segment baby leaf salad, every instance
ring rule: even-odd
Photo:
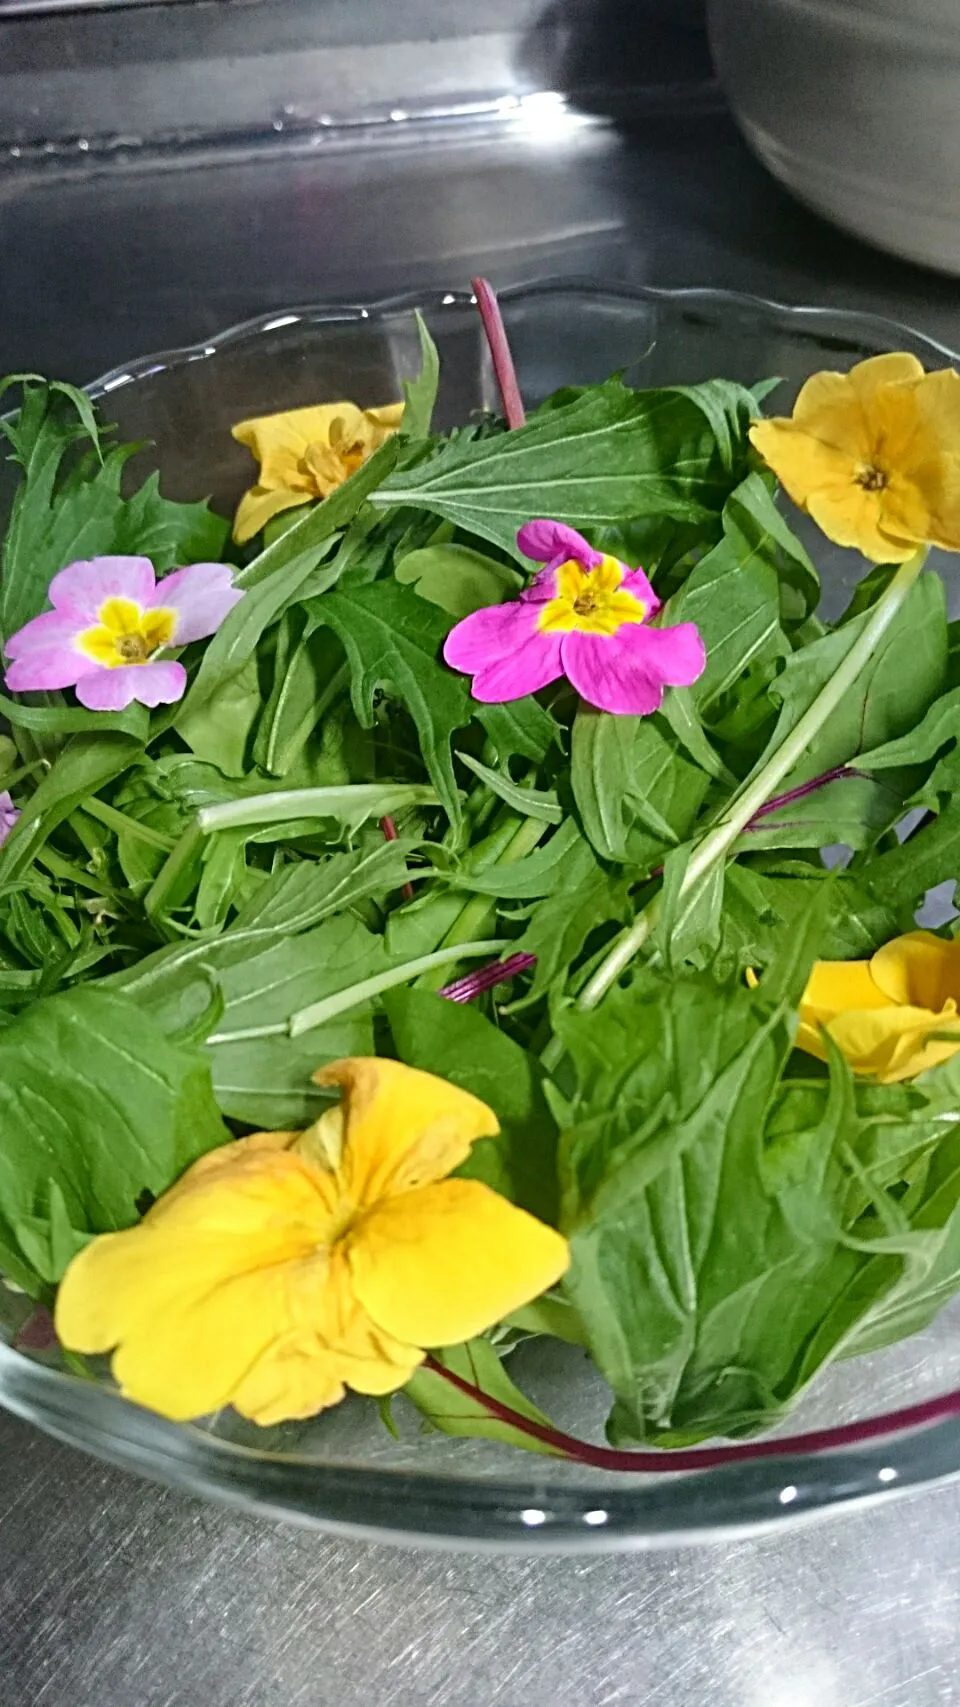
[[[250,488],[234,518],[163,496],[163,475],[131,484],[129,457],[83,392],[28,377],[3,425],[16,478],[1,559],[0,829],[0,1308],[9,1336],[48,1310],[67,1366],[177,1420],[230,1406],[261,1425],[314,1415],[354,1391],[381,1403],[400,1389],[440,1428],[577,1454],[511,1381],[501,1355],[523,1334],[553,1335],[586,1349],[611,1390],[610,1441],[668,1448],[769,1428],[828,1360],[869,1352],[924,1326],[960,1287],[960,941],[915,923],[927,890],[960,877],[960,637],[927,549],[960,550],[960,377],[893,353],[808,380],[789,415],[764,415],[770,383],[631,388],[620,380],[560,392],[525,416],[492,294],[480,291],[507,414],[433,432],[438,356],[422,324],[422,372],[403,397],[332,400],[235,424],[250,454]],[[863,562],[849,609],[826,622],[817,565],[793,528],[798,511]]]

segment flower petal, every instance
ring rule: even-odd
[[[517,546],[524,555],[536,561],[554,565],[571,558],[587,567],[596,567],[602,560],[603,554],[593,548],[585,538],[574,529],[565,524],[544,518],[532,520],[520,528],[517,534]]]
[[[78,701],[88,709],[98,711],[120,711],[136,700],[149,707],[177,702],[184,693],[187,679],[185,668],[178,662],[167,661],[137,665],[96,669],[92,673],[83,675],[75,684]]]
[[[91,669],[91,659],[80,652],[74,644],[78,631],[77,621],[53,611],[35,618],[14,634],[6,643],[6,651],[13,661],[5,670],[5,684],[10,691],[17,692],[52,690],[73,686]]]
[[[443,653],[445,661],[453,667],[474,675],[472,690],[475,699],[488,703],[499,703],[529,694],[559,678],[562,673],[559,635],[541,633],[536,625],[536,609],[519,600],[477,610],[457,624],[447,637]]]
[[[56,611],[76,619],[81,626],[96,622],[101,605],[108,599],[117,597],[132,600],[144,607],[152,601],[156,578],[152,563],[146,557],[124,556],[103,556],[94,559],[74,562],[59,572],[50,583],[48,596]]]
[[[346,1196],[357,1203],[371,1204],[387,1193],[403,1192],[443,1177],[466,1159],[475,1140],[496,1135],[500,1126],[493,1112],[478,1099],[441,1078],[388,1059],[360,1057],[334,1062],[314,1074],[316,1084],[341,1087],[345,1120],[340,1176]]]
[[[176,611],[176,624],[170,644],[180,646],[214,634],[230,610],[243,596],[242,590],[233,586],[233,569],[221,563],[198,563],[171,573],[158,583],[152,601],[153,606],[171,608]]]
[[[695,625],[687,623],[659,630],[643,624],[624,623],[612,637],[573,632],[562,636],[563,667],[572,685],[589,704],[617,715],[647,715],[659,709],[666,685],[688,685],[699,677],[705,666],[705,650]]]
[[[273,1343],[308,1325],[302,1317],[323,1299],[328,1267],[322,1245],[336,1200],[334,1182],[292,1154],[280,1154],[258,1139],[235,1142],[192,1168],[135,1229],[96,1239],[73,1259],[61,1284],[56,1305],[57,1332],[66,1346],[93,1353],[118,1348],[113,1373],[129,1396],[165,1415],[181,1419],[202,1414],[230,1401],[234,1389]]]
[[[395,1337],[426,1347],[457,1343],[476,1335],[552,1286],[569,1266],[569,1248],[560,1234],[512,1205],[478,1181],[448,1180],[381,1201],[372,1209],[349,1240],[348,1259],[355,1294],[374,1321]]]
[[[248,447],[261,465],[260,484],[266,487],[288,487],[300,478],[298,464],[308,445],[315,442],[329,445],[331,427],[336,420],[343,420],[348,430],[355,433],[363,416],[355,404],[344,401],[279,412],[242,421],[232,428],[233,438]]]
[[[837,1015],[828,1025],[830,1035],[855,1072],[874,1076],[883,1083],[902,1082],[932,1068],[960,1051],[960,1024],[955,1013],[940,1015],[915,1006],[889,1004],[881,1009],[851,1009]],[[927,1041],[930,1033],[957,1029],[956,1040]]]
[[[913,555],[917,548],[916,541],[897,541],[882,529],[884,509],[881,493],[861,488],[852,481],[841,490],[824,488],[809,495],[806,502],[806,510],[827,537],[839,545],[856,549],[873,562],[882,563],[902,562]]]
[[[848,497],[863,459],[846,449],[826,444],[788,418],[754,422],[749,431],[750,441],[775,474],[789,496],[799,507],[806,508],[811,494],[825,489],[834,491],[838,497]]]
[[[257,483],[245,493],[238,504],[233,527],[233,536],[238,544],[244,544],[262,530],[274,516],[291,508],[303,506],[313,501],[314,495],[310,490],[269,489]]]
[[[875,985],[889,1001],[917,1006],[939,1013],[950,999],[960,1004],[960,942],[941,939],[932,932],[920,930],[902,935],[879,949],[869,963],[870,976]]]
[[[624,571],[623,578],[620,584],[621,590],[629,593],[643,604],[647,619],[652,618],[661,610],[662,604],[643,569],[639,567],[632,570],[623,564]]]

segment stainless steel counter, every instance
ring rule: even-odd
[[[408,1553],[259,1524],[129,1479],[0,1417],[0,1707],[495,1707],[931,1707],[960,1702],[960,1487],[943,1489],[807,1530],[693,1552],[537,1560]],[[750,159],[709,85],[669,78],[619,101],[629,130],[570,115],[536,71],[536,31],[526,57],[528,99],[481,123],[462,116],[439,125],[367,126],[348,139],[306,127],[264,151],[240,140],[229,150],[158,156],[149,167],[134,150],[0,173],[0,370],[29,366],[80,380],[151,348],[204,338],[235,319],[312,298],[371,298],[422,283],[460,285],[480,267],[502,284],[562,272],[657,283],[726,286],[794,300],[871,307],[960,347],[960,285],[875,255],[793,206]],[[549,87],[565,86],[555,61]]]
[[[615,1707],[950,1707],[959,1700],[957,1614],[960,1597],[960,1487],[784,1537],[723,1544],[699,1551],[540,1560],[418,1553],[341,1541],[250,1521],[134,1481],[4,1421],[0,1422],[0,1701],[4,1707]]]

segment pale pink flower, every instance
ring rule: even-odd
[[[166,649],[211,636],[243,593],[232,585],[233,569],[219,563],[200,563],[173,572],[158,583],[151,562],[145,557],[106,556],[70,564],[52,579],[48,596],[53,609],[31,620],[7,640],[4,650],[11,661],[5,673],[5,686],[13,693],[74,687],[80,703],[91,710],[120,711],[135,700],[151,707],[181,699],[186,685],[186,673],[181,663],[157,656]]]
[[[0,847],[5,842],[15,824],[21,815],[20,810],[15,807],[9,791],[4,790],[0,792]]]

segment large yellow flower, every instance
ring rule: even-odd
[[[401,402],[363,411],[351,402],[343,401],[244,420],[232,429],[233,437],[250,449],[260,464],[259,480],[242,498],[235,517],[234,536],[240,544],[255,536],[272,517],[285,510],[327,496],[347,479],[401,424],[404,406]]]
[[[856,1073],[869,1074],[886,1084],[908,1079],[942,1062],[960,1050],[960,942],[944,941],[928,931],[918,931],[899,937],[880,949],[869,961],[821,962],[815,964],[802,999],[797,1046],[822,1059],[828,1058],[821,1027],[824,1027]]]
[[[830,540],[856,548],[874,562],[903,562],[927,543],[960,551],[960,375],[949,369],[927,375],[916,357],[905,353],[876,356],[853,367],[848,374],[821,372],[810,378],[800,390],[792,417],[757,421],[750,429],[751,440],[795,503],[810,514]]]
[[[424,1358],[423,1348],[455,1343],[478,1334],[552,1285],[568,1266],[568,1246],[563,1238],[477,1181],[444,1178],[466,1158],[473,1142],[500,1130],[488,1106],[441,1079],[388,1060],[354,1059],[335,1063],[316,1074],[317,1082],[342,1088],[342,1100],[304,1133],[263,1133],[228,1144],[198,1161],[133,1230],[99,1237],[75,1258],[62,1281],[56,1305],[56,1330],[66,1347],[88,1354],[114,1351],[113,1374],[125,1395],[168,1417],[184,1421],[229,1405],[261,1425],[310,1415],[341,1400],[347,1387],[371,1395],[401,1388]]]

